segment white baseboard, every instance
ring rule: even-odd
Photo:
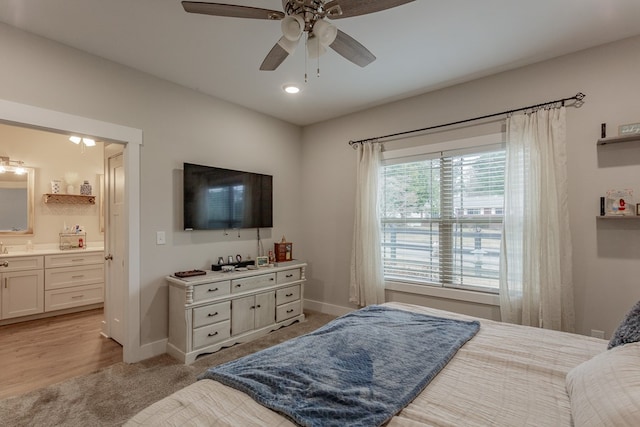
[[[137,354],[138,360],[142,360],[161,355],[166,353],[167,351],[168,338],[167,338],[150,343],[141,345],[139,349],[139,353]]]
[[[332,315],[337,316],[341,316],[346,314],[355,310],[355,309],[348,307],[340,306],[312,300],[306,299],[304,301],[304,308],[310,310]]]

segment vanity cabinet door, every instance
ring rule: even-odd
[[[5,319],[42,313],[44,312],[44,277],[43,270],[26,270],[28,271],[8,272],[0,274],[2,302],[1,319]]]

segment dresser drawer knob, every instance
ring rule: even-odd
[[[291,313],[295,311],[292,309],[290,309],[285,312],[287,313]]]
[[[293,295],[293,293],[289,293],[284,296],[288,297],[292,297]]]
[[[84,277],[84,275],[76,275],[72,276],[72,279],[78,279]]]
[[[10,264],[6,261],[4,261],[4,262],[0,264],[0,266],[4,267],[8,267],[9,265]]]
[[[212,337],[218,335],[218,332],[217,331],[213,333],[209,333],[208,336],[208,337]]]
[[[286,278],[290,278],[293,277],[293,274],[288,274],[287,273]]]
[[[216,313],[210,313],[209,312],[208,317],[213,317],[218,315],[218,312],[214,312]]]
[[[236,284],[235,287],[237,288],[239,288],[243,285],[241,284]]]
[[[219,288],[216,288],[212,289],[208,289],[208,292],[216,292],[220,289]]]

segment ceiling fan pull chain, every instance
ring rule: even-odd
[[[308,77],[307,73],[308,67],[307,62],[308,54],[308,50],[307,46],[308,42],[308,33],[304,36],[306,37],[304,45],[305,45],[305,50],[304,57],[305,67],[304,82],[307,83],[308,81]]]

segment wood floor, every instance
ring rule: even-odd
[[[90,373],[118,362],[122,361],[122,347],[114,341],[100,335],[101,322],[103,318],[103,309],[96,309],[87,311],[9,325],[0,327],[0,399],[17,395],[74,377]]]

